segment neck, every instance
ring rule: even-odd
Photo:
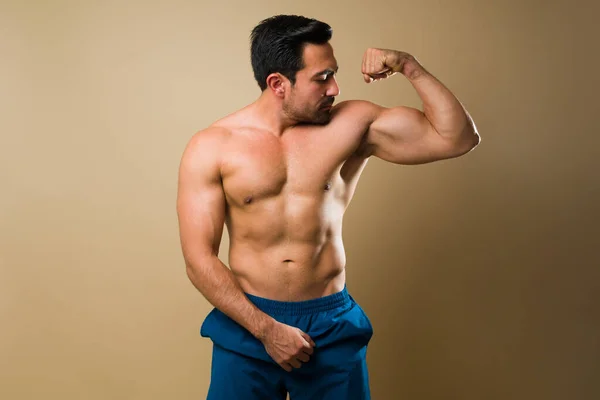
[[[299,123],[288,116],[283,109],[281,99],[274,96],[268,89],[261,94],[261,95],[251,106],[257,118],[261,120],[261,125],[264,125],[266,129],[272,132],[279,137],[287,130]]]

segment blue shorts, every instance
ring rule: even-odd
[[[209,313],[202,325],[200,335],[211,339],[213,343],[211,378],[207,400],[284,400],[288,391],[292,400],[366,400],[371,398],[366,359],[367,346],[373,334],[373,329],[369,318],[344,287],[341,292],[315,299],[297,302],[281,302],[246,294],[249,299],[261,310],[280,322],[299,328],[310,336],[316,345],[309,361],[288,373],[268,355],[262,343],[245,329],[216,308]]]

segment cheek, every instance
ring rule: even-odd
[[[318,106],[321,101],[323,97],[323,91],[321,86],[317,84],[312,84],[302,90],[295,90],[292,94],[289,99],[291,104],[292,104],[299,108],[313,108]]]
[[[308,93],[307,94],[307,100],[308,100],[312,103],[317,103],[322,99],[323,95],[323,91],[321,87],[315,87]]]

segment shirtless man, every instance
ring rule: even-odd
[[[366,314],[348,293],[345,282],[345,256],[342,238],[342,219],[352,197],[360,175],[371,155],[395,164],[419,164],[457,157],[469,152],[480,142],[477,130],[467,111],[450,91],[409,54],[395,50],[369,49],[365,52],[361,70],[365,82],[383,79],[399,73],[407,77],[423,101],[423,111],[403,106],[385,108],[367,101],[348,101],[332,106],[340,91],[335,77],[338,65],[330,44],[331,28],[323,22],[298,16],[277,16],[262,21],[252,32],[251,56],[255,77],[262,91],[258,100],[192,136],[181,159],[177,204],[181,241],[189,279],[214,307],[202,325],[201,334],[213,341],[212,371],[208,399],[255,400],[284,399],[288,391],[292,400],[325,399],[370,399],[365,350],[373,332]],[[230,236],[229,269],[220,261],[218,253],[224,222]]]

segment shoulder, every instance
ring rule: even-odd
[[[338,103],[332,110],[332,120],[338,119],[351,121],[355,123],[359,123],[370,124],[384,108],[383,107],[371,102],[363,100],[349,100]]]
[[[346,137],[350,138],[353,150],[353,154],[362,156],[365,152],[366,138],[371,125],[378,117],[385,108],[369,101],[359,100],[349,100],[338,103],[332,110],[332,117],[329,125],[336,131],[343,131]]]
[[[199,151],[204,150],[213,150],[217,147],[219,147],[231,136],[232,130],[225,126],[219,125],[212,125],[195,133],[189,140],[186,149]]]
[[[238,110],[213,122],[208,126],[196,132],[188,141],[185,151],[188,153],[216,153],[231,139],[234,133],[240,125],[239,120],[243,117],[242,110]]]
[[[213,125],[196,132],[188,141],[183,152],[181,160],[181,170],[213,169],[220,167],[223,147],[231,136],[231,130],[226,127],[217,125]]]

